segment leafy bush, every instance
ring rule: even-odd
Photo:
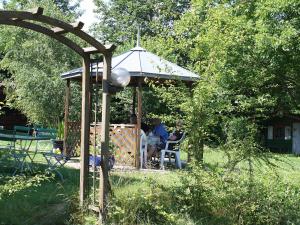
[[[255,179],[249,180],[247,176],[243,173],[233,173],[219,168],[214,170],[198,166],[194,166],[192,170],[181,174],[182,184],[176,186],[168,187],[158,184],[153,180],[149,182],[150,189],[146,188],[140,189],[130,194],[118,196],[114,196],[109,207],[109,217],[108,224],[215,224],[230,225],[234,224],[247,225],[254,224],[258,225],[273,224],[300,224],[300,188],[284,183],[275,175],[269,174],[261,176],[257,175]]]
[[[155,181],[151,179],[148,182],[150,188],[141,188],[127,196],[122,195],[117,197],[115,195],[112,200],[112,203],[109,207],[109,224],[175,224],[178,217],[178,213],[175,210],[172,193],[167,190],[162,186]]]
[[[1,180],[1,184],[3,181],[3,185],[0,185],[0,200],[6,196],[8,196],[25,189],[32,187],[36,187],[40,186],[42,182],[47,181],[52,178],[50,178],[45,175],[41,174],[42,175],[36,175],[32,177],[24,176],[26,175],[12,176],[14,177],[0,175]]]
[[[184,206],[185,212],[191,216],[196,221],[201,221],[205,224],[295,224],[299,224],[300,220],[300,188],[282,182],[275,176],[267,180],[258,176],[254,179],[250,180],[242,174],[211,171],[207,171],[198,167],[193,169],[188,178],[184,179],[184,186],[177,195],[178,196],[179,204]]]

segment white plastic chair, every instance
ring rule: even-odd
[[[170,154],[169,155],[169,161],[171,161],[171,155],[174,154],[175,154],[175,160],[177,168],[181,169],[182,167],[180,156],[180,143],[184,140],[185,134],[184,132],[182,136],[179,140],[175,141],[167,141],[166,144],[165,148],[161,150],[160,161],[160,168],[163,169],[164,169],[164,161],[166,153]],[[169,145],[171,144],[174,144],[174,148],[173,149],[169,149]]]
[[[140,148],[140,168],[143,168],[145,163],[147,162],[147,150],[148,142],[147,137],[144,131],[142,129],[141,131]]]

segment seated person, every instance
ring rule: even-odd
[[[184,133],[182,129],[183,125],[183,121],[182,120],[178,120],[176,123],[176,130],[172,133],[168,139],[168,140],[173,141],[177,141],[181,139]],[[172,150],[173,149],[175,145],[174,143],[170,143],[168,147],[169,150]]]
[[[141,129],[146,133],[144,134],[148,134],[150,130],[150,128],[147,124],[142,121],[141,124]],[[130,124],[137,124],[137,118],[136,114],[131,114],[130,117]]]
[[[166,129],[164,124],[163,124],[159,118],[155,118],[154,120],[153,118],[153,123],[154,127],[153,132],[154,135],[159,137],[160,139],[160,144],[159,146],[161,149],[164,148],[165,145],[168,139],[169,135]]]
[[[168,133],[166,129],[164,124],[163,124],[159,118],[156,118],[152,120],[152,122],[154,127],[153,131],[153,135],[159,137],[160,141],[160,143],[156,146],[151,145],[148,149],[149,149],[148,155],[151,160],[151,157],[155,155],[159,150],[165,148],[166,143],[168,139],[169,134]]]

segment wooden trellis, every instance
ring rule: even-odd
[[[137,130],[137,126],[133,124],[110,124],[110,139],[112,144],[110,146],[110,150],[115,157],[117,166],[118,165],[135,166],[136,158],[137,136],[136,134]],[[96,146],[100,146],[101,123],[97,123],[96,128],[96,134],[97,132],[96,141]],[[93,146],[95,138],[94,133],[95,129],[94,125],[91,125],[90,134],[91,145]]]
[[[78,156],[78,152],[76,151],[80,146],[80,138],[81,126],[81,122],[79,121],[71,121],[73,122],[68,121],[67,126],[68,135],[67,135],[65,143],[66,147],[66,151],[68,155],[74,156]]]

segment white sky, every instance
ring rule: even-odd
[[[84,23],[85,24],[83,30],[87,31],[91,24],[96,21],[96,18],[94,12],[93,14],[93,9],[95,9],[95,4],[94,6],[93,0],[81,0],[80,4],[80,8],[83,12],[83,14],[78,20]]]
[[[88,31],[88,29],[91,25],[92,23],[96,21],[96,18],[94,12],[93,14],[93,9],[95,9],[95,5],[93,2],[93,0],[81,0],[80,3],[80,8],[83,12],[83,14],[78,20],[84,23],[84,27],[83,29],[84,31]],[[2,2],[3,4],[2,0],[0,0],[0,8],[1,10],[3,6]]]

